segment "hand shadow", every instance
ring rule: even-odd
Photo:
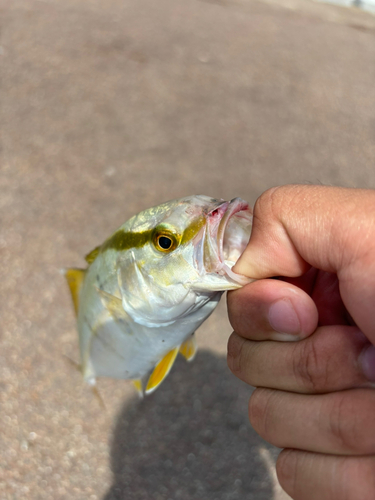
[[[193,363],[187,363],[180,355],[166,380],[154,393],[142,400],[133,399],[125,404],[119,415],[114,431],[111,449],[111,467],[114,475],[113,484],[103,500],[271,500],[273,496],[273,482],[272,473],[263,458],[265,452],[275,458],[279,450],[264,442],[249,425],[247,407],[252,389],[232,375],[227,367],[226,359],[207,351],[199,352]]]

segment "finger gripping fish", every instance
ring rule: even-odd
[[[96,377],[109,377],[133,380],[138,391],[149,393],[156,389],[169,372],[179,351],[187,360],[193,359],[196,351],[194,332],[215,309],[224,291],[239,288],[251,280],[235,273],[231,269],[247,245],[251,231],[252,213],[247,203],[239,198],[228,201],[214,199],[203,195],[195,195],[165,203],[146,210],[131,218],[103,243],[86,256],[88,269],[68,269],[66,273],[77,315],[82,373],[88,383],[95,384]]]

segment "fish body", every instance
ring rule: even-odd
[[[251,280],[230,271],[244,249],[249,239],[251,228],[251,211],[246,202],[238,198],[229,202],[198,195],[168,202],[144,211],[131,218],[100,246],[93,250],[86,258],[89,264],[86,270],[70,269],[66,274],[76,307],[83,378],[92,385],[101,376],[133,380],[138,390],[143,393],[143,382],[153,369],[146,385],[146,392],[152,392],[168,374],[179,351],[189,360],[193,358],[196,350],[193,333],[215,309],[224,291],[238,288]]]

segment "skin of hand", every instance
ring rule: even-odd
[[[375,191],[318,186],[289,185],[270,189],[261,195],[254,208],[253,230],[248,246],[235,266],[234,271],[259,280],[228,294],[229,317],[234,331],[228,342],[228,365],[236,376],[255,387],[249,403],[249,419],[255,430],[270,443],[284,449],[280,454],[276,466],[278,478],[285,491],[295,500],[375,500],[375,195]]]

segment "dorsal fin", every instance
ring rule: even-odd
[[[77,316],[78,315],[79,301],[79,296],[86,270],[80,269],[72,268],[66,270],[65,274],[70,290],[75,310]]]
[[[92,251],[88,253],[85,257],[86,262],[90,265],[96,258],[99,253],[101,246],[100,245],[96,247],[92,250]]]

